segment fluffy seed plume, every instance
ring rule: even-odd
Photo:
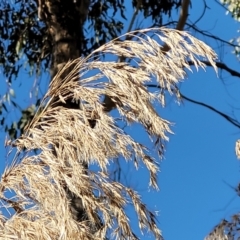
[[[156,150],[162,155],[164,148],[164,141],[168,140],[167,133],[171,133],[170,122],[160,117],[154,108],[152,103],[157,100],[160,104],[164,105],[164,91],[177,94],[177,83],[185,78],[185,70],[190,68],[188,61],[194,62],[195,66],[205,68],[200,58],[206,58],[216,70],[214,62],[216,55],[207,45],[184,32],[162,28],[160,29],[149,29],[132,32],[110,42],[101,47],[86,58],[78,59],[68,63],[53,79],[37,113],[21,137],[9,145],[16,147],[16,154],[11,164],[2,175],[0,183],[1,190],[0,239],[67,239],[103,239],[107,236],[111,239],[138,239],[133,231],[125,208],[128,203],[132,204],[138,217],[139,227],[143,234],[147,231],[154,233],[156,239],[161,239],[161,233],[156,223],[155,213],[149,211],[135,190],[110,179],[109,164],[117,158],[135,161],[137,166],[141,161],[150,172],[150,185],[158,189],[157,176],[158,168],[157,163],[151,156],[146,147],[139,143],[117,126],[116,119],[107,112],[102,101],[104,96],[108,96],[124,122],[130,123],[140,123],[155,142]],[[66,192],[66,188],[82,199],[82,204],[88,215],[85,221],[76,222],[72,217]],[[150,93],[146,85],[151,83],[157,83],[160,88],[160,92]],[[67,108],[68,99],[78,104],[78,108]],[[163,52],[161,46],[164,42],[171,48],[168,52]],[[91,164],[97,164],[99,168],[98,172],[91,170]],[[99,226],[94,233],[89,230],[89,226]],[[128,60],[127,62],[115,62],[116,57]],[[71,69],[70,73],[62,80],[65,70]],[[103,56],[110,61],[100,61]],[[127,35],[130,40],[122,41]]]

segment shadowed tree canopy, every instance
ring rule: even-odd
[[[17,76],[19,69],[23,66],[24,62],[20,61],[22,54],[26,55],[26,60],[29,65],[37,71],[50,69],[50,61],[53,53],[52,49],[55,42],[53,38],[61,37],[53,35],[49,21],[52,21],[54,27],[60,26],[58,30],[65,29],[65,41],[75,41],[80,52],[80,56],[85,56],[103,44],[119,36],[123,29],[123,21],[120,19],[126,19],[126,11],[124,1],[120,0],[95,1],[83,0],[74,1],[62,0],[45,1],[45,0],[17,0],[12,3],[6,0],[0,2],[0,49],[1,53],[0,60],[3,72],[10,80]],[[162,26],[162,19],[164,15],[171,16],[171,10],[180,6],[179,1],[168,1],[141,1],[141,5],[138,1],[132,1],[133,7],[143,14],[145,18],[151,17],[153,22],[153,26]],[[54,12],[55,19],[51,19]]]

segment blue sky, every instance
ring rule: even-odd
[[[236,141],[240,136],[239,130],[217,114],[205,108],[186,101],[180,106],[169,98],[165,109],[158,108],[161,116],[175,123],[172,129],[174,133],[167,144],[165,157],[160,164],[159,183],[160,191],[156,192],[148,189],[148,176],[144,168],[140,169],[137,175],[127,165],[123,172],[126,176],[126,182],[137,189],[151,209],[159,212],[158,220],[160,228],[166,240],[202,240],[212,228],[224,218],[228,219],[233,214],[240,210],[240,198],[236,196],[230,204],[227,203],[237,194],[224,181],[234,186],[238,185],[240,165],[236,158],[234,150]],[[188,97],[208,104],[223,112],[235,117],[240,120],[240,98],[239,94],[240,84],[240,79],[232,77],[226,72],[219,72],[219,78],[210,67],[205,72],[202,70],[188,74],[188,78],[181,84],[181,92]],[[239,34],[240,24],[236,22],[229,16],[225,16],[225,10],[214,1],[209,1],[207,10],[204,17],[198,24],[199,28],[210,32],[228,41]],[[224,63],[236,70],[240,69],[239,63],[231,52],[231,48],[222,48],[214,41],[204,38],[199,34],[195,35],[212,46],[217,52]],[[14,87],[19,91],[18,98],[22,105],[29,106],[31,102],[29,92],[32,87],[32,80],[24,81],[23,85],[19,85],[20,81],[29,78],[27,73],[21,73],[20,79],[14,82]],[[189,11],[189,21],[194,22],[201,14],[203,7],[202,1],[192,1],[192,7]],[[128,132],[141,141],[148,142],[147,136],[137,127],[128,127]],[[6,150],[2,146],[0,151],[2,162],[0,169],[3,170],[6,162]],[[133,227],[138,226],[135,219],[131,213]],[[3,132],[0,137],[1,147],[5,137]],[[1,89],[6,89],[6,84],[1,80]],[[140,239],[154,239],[149,236],[145,236]],[[148,27],[148,22],[144,22],[144,26]],[[46,90],[46,84],[43,80],[43,85]],[[176,14],[172,19],[178,19]]]

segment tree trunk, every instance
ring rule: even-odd
[[[44,21],[52,38],[53,47],[51,69],[51,80],[68,61],[81,57],[81,43],[84,38],[83,33],[83,25],[86,19],[88,12],[90,1],[88,0],[38,0],[38,12],[39,18]],[[65,187],[67,195],[69,199],[70,203],[70,209],[72,213],[73,218],[77,221],[89,221],[87,213],[84,209],[82,203],[81,199]],[[73,103],[70,98],[65,105],[65,107],[70,108],[76,108],[77,103]],[[93,223],[89,223],[90,230],[93,234],[97,229],[97,228]],[[68,69],[59,77],[63,80],[66,75],[72,70]]]
[[[51,75],[52,79],[58,71],[71,59],[75,59],[81,56],[81,42],[83,39],[83,25],[86,19],[88,12],[90,1],[88,0],[54,0],[50,1],[44,0],[39,0],[39,14],[42,19],[46,24],[49,32],[52,38],[53,44]]]

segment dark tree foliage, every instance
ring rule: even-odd
[[[38,4],[36,0],[15,0],[14,5],[7,1],[1,1],[0,6],[0,62],[3,72],[10,80],[18,74],[19,70],[23,65],[23,61],[20,61],[23,54],[26,55],[29,65],[38,69],[44,60],[44,64],[42,70],[48,69],[50,62],[52,51],[52,40],[48,30],[44,22],[39,19]],[[84,34],[80,40],[81,51],[82,55],[86,55],[103,44],[121,34],[123,29],[123,19],[128,21],[130,17],[125,15],[126,9],[124,0],[107,0],[103,1],[91,1],[88,16],[88,20],[83,31]],[[179,1],[174,1],[168,0],[162,1],[160,0],[142,1],[142,5],[138,7],[138,1],[133,0],[132,4],[134,8],[139,8],[138,10],[143,12],[145,18],[151,17],[154,25],[158,26],[162,24],[162,19],[164,13],[170,17],[173,8],[179,7]],[[63,8],[69,10],[58,14],[68,14],[72,16],[73,25],[75,21],[73,13],[74,9],[69,9],[70,3],[75,1],[64,1],[56,0],[59,4],[63,4]],[[66,22],[64,23],[67,27],[71,26],[76,27]]]
[[[15,1],[15,4],[12,4],[8,1],[2,1],[0,7],[0,49],[1,53],[0,58],[1,67],[4,74],[8,77],[10,81],[15,77],[17,77],[19,70],[23,65],[23,61],[19,61],[23,53],[27,57],[29,66],[32,67],[38,66],[45,59],[45,69],[48,66],[50,59],[49,53],[51,48],[51,42],[47,33],[47,30],[44,24],[38,20],[37,9],[37,3],[34,1],[27,1]]]

